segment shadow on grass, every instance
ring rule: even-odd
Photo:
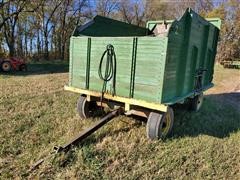
[[[237,101],[240,97],[240,93],[227,93],[225,94],[206,95],[204,98],[204,102],[202,107],[199,112],[192,112],[188,111],[187,105],[178,105],[174,107],[174,116],[175,114],[174,123],[172,136],[167,139],[179,139],[183,137],[196,137],[200,135],[207,135],[219,138],[229,137],[230,134],[240,130],[240,110],[228,102],[233,96]],[[114,130],[110,127],[106,132],[106,130],[96,135],[91,135],[76,145],[76,148],[88,147],[102,141],[105,137],[112,136],[116,136],[121,133],[125,133],[129,132],[133,128],[142,128],[142,123],[147,124],[144,118],[135,117],[135,122],[130,124],[126,123],[126,126],[119,129]],[[123,115],[120,120],[125,120]],[[116,119],[112,121],[117,121]],[[114,127],[114,122],[112,122]]]
[[[12,71],[8,73],[7,73],[0,71],[0,75],[13,76],[20,76],[37,75],[44,74],[61,73],[68,72],[69,70],[69,66],[68,61],[44,61],[42,62],[32,62],[27,64],[27,69],[29,69],[25,72],[17,71]]]
[[[239,106],[236,106],[233,104],[239,102],[240,98],[240,93],[227,93],[223,94],[206,95],[204,98],[204,102],[202,107],[199,112],[192,112],[187,109],[189,109],[188,105],[178,105],[174,106],[174,112],[175,116],[174,121],[174,125],[171,138],[175,139],[188,136],[191,137],[195,137],[199,135],[207,135],[219,138],[224,138],[229,136],[230,134],[240,130],[240,111]],[[118,134],[121,132],[126,132],[130,131],[134,127],[140,127],[145,120],[139,117],[135,117],[136,122],[130,126],[126,125],[126,127],[118,130],[105,132],[97,136],[91,136],[86,139],[81,145],[89,145],[98,141],[100,141],[107,136],[112,135]]]
[[[203,105],[199,112],[188,112],[186,105],[178,106],[174,108],[175,112],[175,119],[173,131],[173,138],[177,138],[186,136],[190,136],[207,135],[222,138],[228,137],[230,134],[240,130],[240,114],[239,103],[240,97],[240,93],[226,93],[222,94],[207,95],[205,96]]]
[[[199,112],[193,112],[189,111],[188,105],[176,105],[173,107],[175,116],[174,119],[174,125],[171,138],[176,139],[184,137],[195,137],[201,135],[207,135],[219,138],[229,137],[230,134],[240,130],[240,111],[239,107],[234,106],[233,102],[229,102],[233,96],[236,102],[240,97],[240,93],[225,93],[227,94],[222,94],[206,95],[204,98],[204,102],[202,107]],[[146,120],[140,117],[133,117],[137,121],[130,125],[126,124],[126,127],[120,129],[114,130],[109,129],[109,131],[105,131],[101,133],[96,136],[90,136],[77,145],[77,147],[88,146],[96,143],[103,140],[105,137],[110,136],[116,135],[122,132],[128,133],[132,128],[141,127],[143,123],[146,124]]]

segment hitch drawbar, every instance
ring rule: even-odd
[[[122,112],[122,108],[115,110],[109,113],[104,117],[96,123],[93,126],[86,129],[79,134],[70,141],[64,145],[63,146],[55,147],[54,148],[54,149],[56,153],[64,151],[68,151],[71,146],[74,145],[75,145],[83,140],[89,136],[104,125],[115,117],[121,114]]]
[[[115,117],[123,113],[123,109],[121,108],[119,108],[109,113],[97,122],[95,124],[79,133],[79,134],[70,141],[62,146],[56,146],[54,147],[54,151],[49,154],[51,155],[44,157],[46,158],[41,159],[31,166],[30,170],[29,170],[30,172],[35,169],[40,165],[47,159],[51,157],[55,154],[61,152],[67,152],[71,147],[71,146],[75,145],[79,143],[83,140],[89,136],[97,130],[107,123]]]

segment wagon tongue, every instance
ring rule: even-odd
[[[79,143],[83,140],[89,136],[97,130],[107,123],[115,117],[122,114],[124,112],[122,108],[119,108],[109,113],[93,125],[91,127],[87,128],[81,132],[75,137],[67,143],[62,146],[56,146],[52,149],[54,149],[54,151],[44,158],[41,159],[32,165],[28,172],[29,173],[31,172],[39,166],[46,160],[50,158],[57,153],[62,152],[66,152],[73,146]]]
[[[56,153],[60,152],[65,151],[65,152],[69,150],[72,145],[75,145],[79,143],[83,140],[89,136],[97,130],[107,123],[115,117],[123,113],[123,110],[120,108],[109,113],[93,125],[91,127],[87,128],[81,132],[75,137],[67,143],[62,146],[55,146],[54,149]]]

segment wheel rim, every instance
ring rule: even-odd
[[[96,106],[95,102],[90,101],[90,102],[85,99],[83,103],[82,110],[83,114],[85,117],[86,118],[90,118],[88,117],[94,116],[94,114],[96,110],[97,106]]]
[[[4,63],[2,67],[4,71],[5,70],[9,70],[10,69],[10,65],[8,63]]]
[[[82,112],[85,118],[88,118],[89,114],[88,109],[88,105],[89,105],[86,99],[85,99],[82,106]]]
[[[147,126],[146,128],[147,132],[147,137],[152,140],[157,139],[165,139],[170,133],[172,129],[174,120],[174,113],[171,107],[168,107],[168,108],[167,112],[151,112],[148,117]]]
[[[162,135],[165,136],[167,135],[171,126],[171,116],[170,112],[166,112],[166,114],[163,121],[161,129],[162,129]]]

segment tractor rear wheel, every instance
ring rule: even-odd
[[[97,109],[98,111],[98,107],[95,101],[87,101],[87,100],[86,96],[81,95],[78,100],[77,105],[77,110],[79,115],[81,119],[85,119],[88,118],[93,117],[96,112]]]
[[[1,67],[2,71],[7,72],[9,72],[10,71],[12,67],[11,68],[11,63],[7,61],[4,61],[1,65]]]
[[[19,66],[19,70],[22,71],[27,71],[27,65],[25,64],[23,64]]]
[[[147,123],[147,129],[146,127],[147,133],[147,137],[152,140],[163,139],[168,135],[169,135],[172,129],[174,120],[174,116],[173,109],[170,107],[168,107],[168,111],[164,113],[155,112],[151,112],[149,115]]]

